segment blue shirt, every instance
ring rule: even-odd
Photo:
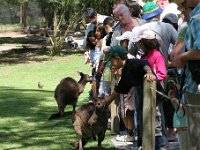
[[[200,4],[198,4],[193,10],[190,14],[190,21],[189,21],[187,30],[186,35],[186,46],[187,50],[200,50],[200,17]],[[183,92],[197,93],[198,89],[196,82],[192,80],[192,75],[190,71],[189,72],[188,64],[186,64],[186,68],[185,73],[186,74],[184,87],[183,88]]]

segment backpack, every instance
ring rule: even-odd
[[[200,84],[200,60],[191,60],[189,61],[188,62],[188,66],[190,71],[192,75],[192,79],[198,84]]]

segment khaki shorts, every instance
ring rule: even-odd
[[[195,145],[200,144],[200,94],[185,93],[185,100],[186,108],[185,106],[186,113],[188,117],[188,121],[189,125],[188,130],[189,128],[189,134],[191,141],[192,146],[197,146]],[[186,105],[189,104],[188,106]],[[199,106],[197,107],[194,106]]]
[[[120,98],[119,111],[122,117],[122,118],[126,117],[126,114],[127,110],[134,111],[135,109],[135,88],[133,87],[129,90],[128,94],[120,94]]]

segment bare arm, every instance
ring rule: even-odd
[[[186,63],[187,61],[192,60],[200,60],[200,50],[190,50],[184,53],[179,56],[178,56],[172,61],[172,65],[176,67],[183,67]]]
[[[185,41],[181,39],[180,38],[174,49],[173,50],[173,51],[170,55],[170,59],[171,61],[176,57],[182,53],[182,49],[185,43]]]
[[[117,98],[118,98],[119,95],[120,94],[115,91],[113,91],[113,92],[110,96],[106,96],[104,97],[105,103],[106,106],[110,105],[113,100]]]

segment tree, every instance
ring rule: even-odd
[[[81,11],[72,11],[71,16],[70,14],[69,19],[67,23],[64,19],[66,10],[70,7],[68,6],[71,5],[75,3],[75,1],[73,0],[50,0],[50,5],[54,6],[53,7],[53,35],[51,36],[49,35],[50,48],[49,51],[50,55],[60,55],[61,53],[62,46],[65,38],[66,37],[68,32],[71,27],[73,27],[75,22],[77,22],[78,18],[79,14],[80,16]],[[64,24],[64,28],[63,28],[61,28],[62,24]],[[64,33],[62,35],[62,30],[64,29]],[[48,32],[47,33],[48,35]]]

